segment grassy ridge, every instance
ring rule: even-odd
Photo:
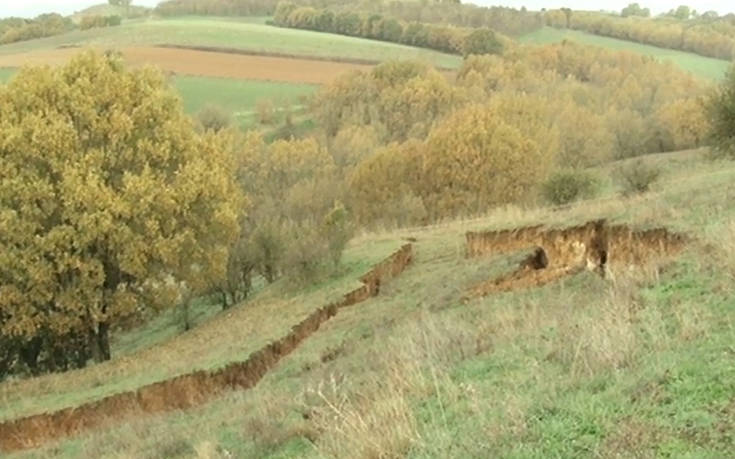
[[[323,33],[274,27],[263,24],[263,18],[248,18],[240,20],[225,20],[217,18],[206,18],[193,17],[172,19],[129,21],[118,27],[80,31],[74,31],[64,35],[0,46],[0,54],[11,54],[56,48],[63,45],[114,47],[165,44],[224,47],[261,52],[268,52],[307,56],[334,57],[379,60],[414,58],[422,59],[437,65],[454,68],[461,64],[460,57],[424,49],[370,40]]]
[[[652,194],[626,200],[611,195],[562,211],[501,209],[482,219],[364,236],[354,242],[347,261],[358,264],[408,237],[417,238],[416,264],[383,290],[378,298],[338,314],[251,391],[237,392],[198,409],[121,424],[18,457],[99,457],[122,453],[137,457],[452,457],[725,457],[735,446],[731,433],[735,423],[735,368],[732,363],[735,317],[732,280],[735,275],[735,210],[728,204],[735,193],[735,162],[709,163],[692,153],[655,157],[665,175]],[[665,225],[687,233],[713,248],[695,242],[674,265],[662,271],[632,270],[608,282],[588,272],[539,289],[499,294],[464,305],[458,300],[466,287],[515,267],[518,256],[465,260],[462,233],[471,230],[536,224],[572,224],[601,217],[643,225]],[[335,281],[313,288],[311,294],[283,303],[275,296],[267,303],[242,306],[244,323],[231,317],[159,351],[167,360],[181,363],[182,353],[198,348],[195,361],[218,360],[242,346],[241,341],[262,341],[273,330],[293,322],[292,311],[317,307],[326,297],[312,294],[336,287]],[[42,377],[19,389],[30,403],[59,403],[48,392],[73,401],[78,387],[96,380],[78,373]],[[122,379],[146,377],[152,367],[134,359],[108,380],[102,372],[95,391],[111,390]],[[257,336],[242,332],[243,327],[257,327]]]
[[[569,40],[584,44],[591,45],[617,50],[625,50],[639,53],[657,58],[670,60],[685,70],[697,76],[713,79],[721,79],[731,64],[727,61],[700,56],[696,54],[641,44],[623,40],[599,36],[583,32],[565,29],[563,30],[550,27],[546,27],[519,38],[521,42],[531,44],[541,44],[556,43],[565,40]]]

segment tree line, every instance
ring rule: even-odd
[[[578,30],[594,34],[672,49],[690,52],[709,57],[731,60],[735,57],[735,15],[720,17],[715,13],[707,13],[690,19],[691,11],[687,8],[680,13],[678,9],[666,16],[655,18],[647,17],[644,9],[623,10],[623,16],[604,13],[581,11],[573,11],[568,9],[550,10],[545,13],[546,24],[553,27]]]
[[[468,28],[488,28],[509,36],[518,36],[532,32],[544,26],[544,18],[540,12],[530,12],[525,8],[517,9],[499,6],[485,7],[467,3],[449,1],[415,2],[382,2],[362,1],[362,2],[339,4],[330,8],[337,14],[344,12],[358,12],[381,15],[395,18],[410,23],[420,23],[450,25]]]
[[[468,28],[449,25],[427,24],[416,22],[407,23],[396,18],[375,13],[344,11],[336,13],[330,9],[318,9],[289,2],[280,2],[276,9],[272,23],[278,26],[318,31],[391,42],[426,48],[448,53],[461,55],[480,54],[496,54],[502,52],[504,43],[508,41],[488,28]]]
[[[71,19],[54,13],[40,15],[33,19],[15,18],[10,18],[0,19],[0,44],[6,44],[57,35],[68,32],[74,29],[75,25]]]
[[[159,3],[155,9],[155,13],[164,16],[199,15],[228,16],[269,16],[273,15],[280,0],[168,0]],[[304,6],[312,6],[320,8],[340,3],[345,3],[349,0],[300,0],[300,4]]]
[[[334,16],[344,13],[354,13],[385,16],[409,23],[419,23],[449,25],[467,28],[488,28],[510,36],[518,36],[541,28],[544,24],[543,14],[536,12],[530,12],[523,8],[519,10],[505,7],[484,7],[456,2],[431,1],[427,2],[380,2],[364,1],[356,2],[345,0],[298,0],[297,7],[311,7],[317,9],[329,9]],[[235,16],[274,15],[280,0],[169,0],[160,3],[156,9],[156,13],[167,16],[196,14],[201,15]]]

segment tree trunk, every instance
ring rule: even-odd
[[[98,362],[109,361],[111,358],[111,353],[109,335],[109,324],[106,322],[102,322],[98,324],[98,329],[94,336],[93,345],[95,348],[95,357]]]
[[[190,300],[188,296],[184,300],[181,305],[181,316],[183,324],[183,331],[186,332],[191,329],[190,306]]]
[[[229,309],[230,305],[228,302],[228,294],[226,290],[222,289],[220,293],[221,297],[222,309],[223,311]],[[233,302],[234,300],[234,295],[233,297]]]
[[[22,346],[20,353],[22,359],[33,375],[39,374],[38,362],[38,358],[40,354],[42,345],[42,339],[39,337],[34,337]]]

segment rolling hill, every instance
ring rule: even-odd
[[[105,456],[123,451],[137,457],[343,457],[347,454],[422,457],[476,457],[492,451],[505,457],[539,457],[595,454],[604,457],[647,451],[679,455],[692,450],[713,458],[732,449],[731,427],[735,374],[731,362],[734,311],[732,292],[735,216],[727,203],[733,196],[734,164],[701,162],[702,151],[651,157],[666,173],[652,194],[624,199],[613,186],[605,197],[564,208],[502,209],[478,219],[361,236],[348,251],[346,269],[339,277],[297,293],[276,284],[225,315],[207,319],[192,332],[174,337],[167,331],[178,326],[174,316],[133,332],[135,340],[120,336],[117,345],[143,340],[149,348],[129,350],[113,362],[70,373],[4,385],[0,390],[2,420],[69,407],[194,370],[210,370],[247,358],[323,305],[356,286],[356,277],[410,239],[415,260],[372,299],[340,311],[311,333],[268,371],[254,389],[223,393],[204,405],[193,402],[193,409],[148,417],[97,417],[93,425],[106,426],[16,457]],[[649,255],[637,265],[618,265],[614,277],[603,279],[590,272],[573,272],[558,281],[537,287],[520,286],[463,302],[463,294],[479,282],[507,275],[525,255],[525,250],[466,259],[465,232],[532,227],[572,228],[598,219],[635,229],[666,228],[688,242],[679,254],[665,262],[663,239],[652,238],[635,252]],[[622,261],[637,239],[622,240],[608,255]],[[558,237],[573,237],[560,230]]]

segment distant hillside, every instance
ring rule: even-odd
[[[626,50],[651,56],[661,60],[668,60],[673,62],[683,69],[697,76],[712,79],[722,79],[730,65],[728,61],[703,56],[693,53],[642,44],[631,41],[601,36],[575,30],[544,27],[543,29],[521,36],[519,41],[523,43],[540,45],[552,43],[558,43],[568,40],[583,44],[597,46],[614,50]]]
[[[135,18],[145,16],[150,13],[151,9],[143,6],[132,5],[128,7],[119,6],[115,6],[105,3],[89,7],[76,13],[71,16],[74,21],[77,22],[86,16],[112,16],[116,15],[125,18]]]

